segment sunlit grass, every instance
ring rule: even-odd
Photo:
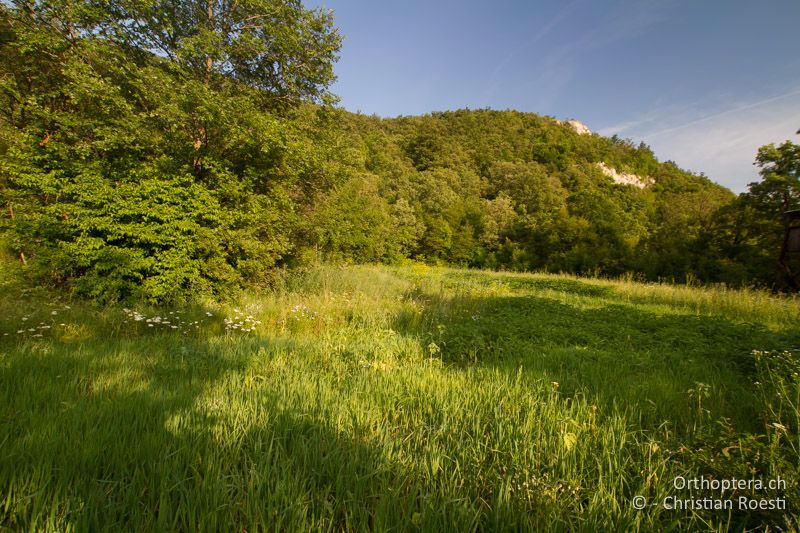
[[[1,304],[0,336],[0,527],[25,530],[374,530],[577,529],[585,531],[797,527],[799,469],[797,351],[797,301],[754,291],[691,288],[555,275],[495,274],[415,265],[406,267],[319,267],[278,276],[272,291],[187,309],[103,308],[32,294]],[[771,478],[787,479],[787,511],[675,511],[656,505],[634,510],[631,499],[640,494],[654,504],[677,492],[671,483],[678,476]]]

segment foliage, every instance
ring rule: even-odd
[[[749,184],[748,191],[740,195],[734,204],[722,212],[721,223],[715,236],[725,256],[742,271],[744,276],[777,289],[790,288],[783,283],[785,272],[779,268],[778,261],[788,221],[783,214],[787,211],[800,208],[800,145],[787,141],[777,146],[773,144],[760,147],[755,161],[759,168],[763,180]]]
[[[381,178],[380,194],[392,203],[401,198],[414,208],[425,228],[413,247],[407,248],[407,255],[419,260],[518,270],[547,269],[574,272],[601,272],[612,275],[638,270],[654,280],[660,277],[683,278],[687,273],[711,281],[721,281],[714,267],[721,259],[703,246],[704,232],[717,209],[733,201],[733,194],[703,178],[688,174],[670,163],[659,163],[647,146],[593,135],[579,135],[568,126],[546,117],[510,111],[465,110],[385,120],[351,114],[342,118],[349,145],[361,147],[369,169]],[[644,189],[614,183],[597,168],[600,161],[653,179],[654,184]],[[703,210],[693,208],[702,197]]]
[[[166,26],[155,28],[137,19],[109,33],[108,23],[123,3],[104,5],[112,12],[84,11],[84,5],[40,2],[2,8],[2,90],[7,98],[2,123],[6,141],[0,160],[2,195],[8,213],[4,222],[14,252],[30,259],[33,277],[39,282],[68,286],[79,293],[103,300],[142,298],[158,301],[178,300],[211,293],[225,294],[245,283],[263,281],[277,261],[289,251],[296,205],[304,200],[295,191],[313,181],[314,161],[304,170],[286,162],[306,158],[307,149],[291,131],[302,123],[281,120],[262,106],[263,89],[271,82],[280,97],[316,97],[330,78],[287,67],[276,74],[288,78],[253,81],[259,92],[242,85],[243,72],[220,72],[213,84],[185,64],[149,54],[143,47],[147,37],[136,34],[119,44],[103,36],[140,31],[169,32]],[[280,37],[293,43],[310,31],[326,42],[304,41],[304,53],[319,55],[315,68],[331,70],[322,64],[339,42],[325,15],[306,12],[294,3],[269,12],[269,25],[278,24],[284,14],[292,20]],[[258,57],[237,56],[245,41],[231,41],[223,62],[242,68],[247,61],[268,61],[264,48],[247,48]],[[199,23],[184,17],[172,24],[187,35],[175,36],[178,56],[182,56]],[[304,58],[275,40],[271,45],[291,64]],[[246,30],[236,30],[239,39],[252,39],[251,32],[264,32],[266,20]],[[153,15],[170,5],[133,3]],[[238,4],[234,14],[240,18],[251,13]],[[266,4],[248,3],[247,10],[266,9]],[[224,25],[216,30],[235,31]],[[180,9],[197,8],[184,3]]]

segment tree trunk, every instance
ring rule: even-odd
[[[214,21],[214,17],[213,0],[207,0],[207,25],[209,32],[213,32]],[[213,56],[209,53],[206,58],[205,78],[204,79],[205,84],[208,88],[210,81],[211,75],[213,67]]]

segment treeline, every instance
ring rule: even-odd
[[[785,231],[784,211],[800,207],[800,147],[790,142],[762,147],[756,157],[763,179],[738,197],[722,186],[678,168],[673,162],[660,163],[648,146],[613,137],[580,134],[569,125],[545,116],[511,111],[465,110],[389,120],[343,113],[337,121],[342,133],[342,144],[349,147],[351,178],[316,205],[327,205],[314,220],[316,242],[327,258],[357,261],[392,261],[399,257],[492,269],[564,271],[581,274],[619,275],[630,271],[650,280],[693,281],[788,288],[786,276],[776,265]],[[616,183],[601,167],[640,177],[639,185]],[[360,191],[360,199],[353,204],[354,191]]]
[[[476,110],[385,120],[344,114],[340,122],[347,123],[345,144],[356,149],[351,182],[370,183],[380,200],[371,202],[372,209],[380,208],[388,225],[384,231],[391,239],[363,238],[372,248],[353,248],[328,236],[339,227],[335,222],[326,230],[326,219],[348,218],[347,207],[330,198],[342,212],[316,222],[325,254],[352,260],[392,260],[393,255],[469,266],[521,270],[545,269],[580,273],[599,272],[613,275],[635,270],[651,277],[674,276],[711,269],[702,256],[692,252],[697,238],[713,221],[714,212],[734,199],[730,192],[704,178],[693,176],[670,163],[660,164],[647,146],[594,135],[582,135],[550,118],[525,112]],[[655,184],[643,188],[617,184],[597,166],[602,162],[617,170],[651,178]],[[362,228],[377,232],[374,222]],[[360,216],[353,208],[349,218]]]
[[[395,262],[407,259],[484,268],[537,269],[613,275],[635,271],[648,278],[772,284],[782,233],[780,209],[796,204],[797,188],[789,190],[788,204],[771,187],[736,198],[729,190],[656,159],[649,147],[594,135],[583,135],[553,119],[523,112],[479,110],[385,119],[349,113],[331,106],[330,84],[340,41],[329,13],[305,9],[299,1],[76,2],[65,0],[0,4],[0,199],[3,205],[2,245],[23,263],[30,280],[106,301],[133,298],[167,301],[231,292],[250,284],[267,283],[274,268],[318,259],[359,262]],[[775,186],[786,193],[786,180],[798,179],[791,144],[763,150],[764,176],[789,176]],[[616,184],[597,164],[649,179],[646,188]]]

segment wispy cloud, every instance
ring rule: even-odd
[[[660,107],[628,121],[599,130],[604,135],[616,134],[647,142],[661,159],[673,159],[681,166],[696,172],[703,172],[712,179],[738,192],[745,190],[748,183],[758,180],[757,168],[752,165],[759,146],[792,138],[797,142],[795,133],[800,126],[800,89],[796,87],[768,97],[749,101],[731,102],[711,112],[707,110],[712,103],[707,101],[681,106],[675,105]]]
[[[573,13],[575,9],[583,0],[573,0],[568,3],[560,10],[545,24],[541,27],[531,36],[505,56],[495,67],[490,77],[490,83],[485,95],[489,98],[493,97],[500,85],[500,77],[502,73],[516,57],[528,51],[535,45],[546,37],[557,27]]]
[[[554,48],[535,69],[536,73],[529,85],[538,96],[537,109],[547,109],[570,82],[574,79],[574,75],[587,53],[606,47],[617,42],[636,38],[653,26],[663,20],[671,7],[672,2],[667,0],[622,0],[604,13],[602,17],[587,30],[579,24],[567,29],[566,34],[573,36],[560,46]]]
[[[668,0],[624,0],[619,2],[611,9],[607,11],[597,25],[590,31],[584,33],[574,44],[575,52],[581,52],[602,47],[619,41],[638,37],[655,24],[663,20],[671,7],[672,2]]]
[[[683,122],[653,131],[648,131],[648,136],[651,138],[673,133],[682,129],[690,128],[706,122],[718,121],[726,117],[740,116],[748,111],[778,103],[783,100],[795,98],[800,96],[800,90],[794,90],[786,93],[752,102],[736,105],[717,112],[693,118],[687,122]],[[619,134],[627,131],[636,130],[670,116],[674,117],[676,105],[669,109],[662,108],[651,112],[641,118],[622,123],[612,127],[604,128],[600,133],[607,134]],[[691,109],[695,114],[699,112],[696,108],[697,104],[689,106],[681,106],[684,114]],[[800,124],[800,117],[795,118]]]
[[[545,37],[557,26],[571,14],[576,6],[582,0],[573,0],[567,4],[553,17],[543,26],[521,45],[505,56],[496,66],[491,76],[494,80],[511,61],[515,56],[524,51],[529,49],[534,45]]]

